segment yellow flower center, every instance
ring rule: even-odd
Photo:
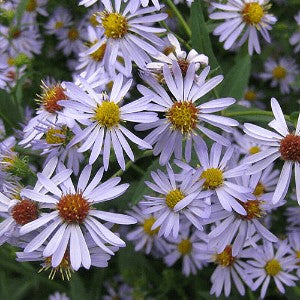
[[[159,231],[159,227],[153,230],[151,230],[152,227],[156,220],[154,217],[150,217],[150,218],[144,220],[143,228],[146,233],[151,236],[156,235]]]
[[[106,49],[106,45],[108,44],[104,43],[96,50],[96,51],[90,54],[90,56],[94,61],[98,62],[102,61],[103,58],[105,54]],[[93,46],[97,41],[93,43],[90,45]]]
[[[280,264],[278,260],[277,259],[274,259],[270,260],[266,263],[265,268],[266,271],[268,275],[272,276],[276,276],[282,269]]]
[[[10,56],[7,60],[7,62],[9,66],[13,66],[15,64],[15,60],[11,57]]]
[[[255,2],[250,2],[252,3],[246,3],[242,11],[242,15],[244,22],[245,22],[250,25],[256,25],[261,22],[261,20],[263,17],[265,13],[263,8],[259,3]]]
[[[56,28],[54,29],[61,29],[64,25],[64,23],[60,21],[58,21],[56,22],[54,27]]]
[[[56,129],[54,128],[50,128],[46,133],[45,139],[48,144],[59,144],[64,143],[65,139],[66,138],[59,135],[61,135],[65,136],[66,132],[66,128],[65,130]]]
[[[30,0],[27,2],[26,11],[31,12],[35,11],[35,10],[37,6],[37,4],[36,0]]]
[[[192,102],[188,102],[185,101],[181,102],[175,102],[172,106],[168,111],[166,115],[166,116],[172,125],[172,127],[176,130],[178,130],[185,134],[188,133],[193,130],[196,126],[198,122],[198,111],[199,111],[194,105]]]
[[[272,73],[274,78],[280,80],[285,78],[287,74],[287,70],[283,67],[279,65],[280,66],[276,66],[273,70]]]
[[[232,265],[234,263],[235,257],[232,256],[232,249],[230,245],[227,245],[223,252],[220,253],[215,255],[215,262],[220,265],[224,267],[228,267]]]
[[[192,244],[189,239],[183,239],[177,246],[178,251],[183,255],[187,255],[191,253],[192,249]]]
[[[251,101],[255,101],[257,96],[256,97],[256,93],[252,90],[248,90],[245,94],[244,96],[245,100]]]
[[[97,16],[98,15],[94,14],[90,16],[92,17],[89,18],[89,22],[93,27],[97,27],[99,24],[99,22],[97,20]]]
[[[44,271],[48,271],[46,270],[51,269],[49,276],[49,279],[53,280],[57,272],[60,274],[62,279],[64,280],[65,276],[69,281],[71,279],[72,273],[74,271],[71,266],[69,254],[66,251],[61,262],[56,268],[52,267],[52,257],[46,257],[44,263],[45,266],[40,269],[39,272]]]
[[[120,120],[120,110],[118,105],[113,102],[105,101],[100,105],[98,104],[97,109],[96,107],[94,118],[99,124],[108,128],[114,127],[115,126],[119,124]]]
[[[300,257],[300,251],[296,251],[295,253],[296,255],[296,259],[298,259],[299,261]],[[297,262],[296,265],[299,266],[300,266],[300,262]]]
[[[265,188],[263,184],[260,182],[259,182],[256,187],[253,193],[256,197],[260,196],[265,192]]]
[[[258,146],[254,146],[249,149],[249,154],[251,154],[252,155],[257,153],[261,151],[259,147]]]
[[[107,38],[119,39],[124,37],[127,34],[128,30],[128,23],[126,18],[120,14],[118,13],[111,13],[105,12],[102,17],[102,25],[105,31],[105,34]]]
[[[79,37],[79,33],[77,29],[75,28],[71,28],[68,33],[68,38],[69,40],[74,41],[78,39]]]
[[[173,209],[179,201],[186,197],[185,196],[179,189],[177,189],[170,191],[166,196],[166,203],[169,208]]]
[[[263,214],[263,212],[260,207],[261,201],[257,200],[249,200],[246,202],[239,201],[239,202],[243,207],[246,211],[247,215],[240,215],[241,218],[245,220],[251,220],[255,218],[260,218]]]
[[[215,189],[223,184],[223,173],[220,169],[214,168],[210,168],[204,171],[203,172],[200,178],[205,180],[204,185],[203,183],[203,188],[207,190],[211,190]]]

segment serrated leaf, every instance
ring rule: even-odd
[[[219,68],[219,65],[213,51],[209,35],[209,32],[204,18],[202,1],[197,0],[192,3],[191,9],[191,28],[192,34],[191,39],[192,47],[199,52],[204,54],[209,57],[209,65],[214,69]]]

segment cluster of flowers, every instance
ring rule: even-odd
[[[261,298],[265,296],[271,278],[283,294],[285,285],[293,287],[300,278],[300,207],[286,209],[288,221],[287,239],[280,240],[270,231],[273,211],[285,204],[294,167],[296,190],[291,191],[300,205],[300,118],[294,130],[288,125],[276,99],[272,97],[271,104],[274,117],[268,125],[270,130],[248,123],[241,125],[235,120],[223,115],[224,110],[235,103],[235,99],[228,97],[208,101],[210,94],[223,80],[223,75],[211,76],[208,56],[192,50],[186,53],[173,33],[161,38],[165,30],[155,23],[167,20],[167,15],[158,1],[129,0],[103,1],[83,0],[78,4],[90,7],[86,16],[76,26],[66,8],[56,8],[45,27],[48,34],[55,34],[59,42],[57,46],[66,55],[73,54],[73,82],[43,82],[36,115],[24,126],[20,139],[10,136],[0,143],[0,210],[3,220],[0,225],[0,240],[22,248],[24,252],[17,252],[17,261],[41,261],[42,269],[50,269],[50,279],[58,272],[69,280],[72,272],[80,268],[107,267],[109,258],[125,244],[113,224],[130,225],[137,223],[136,227],[124,236],[135,244],[135,249],[162,258],[168,266],[174,265],[177,260],[182,259],[182,271],[185,275],[194,274],[211,262],[218,265],[211,277],[211,294],[230,296],[232,281],[241,295],[245,294],[245,285],[255,291],[261,286]],[[210,19],[227,19],[213,31],[219,35],[225,49],[236,49],[248,40],[249,53],[260,52],[257,30],[266,41],[270,41],[268,32],[276,21],[275,17],[268,13],[269,7],[265,1],[229,0],[227,4],[212,3]],[[130,187],[115,175],[103,181],[114,157],[122,170],[126,169],[126,156],[133,162],[135,158],[130,142],[140,148],[141,152],[151,148],[164,170],[151,171],[151,181],[144,182],[151,190],[140,203],[123,214],[102,210],[99,204],[117,198]],[[0,25],[0,50],[4,70],[16,72],[15,57],[23,53],[29,56],[40,53],[42,44],[36,24],[36,13],[46,16],[45,0],[30,0],[21,19],[14,18],[9,26]],[[272,61],[266,63],[266,71],[260,77],[267,80],[273,78],[272,86],[280,85],[281,93],[288,93],[298,71],[294,62],[282,58],[277,64]],[[39,151],[45,158],[41,172],[37,172],[35,185],[25,187],[19,182],[23,175],[35,176],[35,169],[19,156],[18,147]],[[6,1],[2,9],[8,13],[17,7],[19,1]],[[133,79],[133,65],[140,69],[138,79],[144,83],[136,85]],[[135,85],[141,96],[136,100],[129,99],[129,93]],[[299,50],[297,33],[291,37],[291,43],[296,45],[295,51]],[[275,160],[284,161],[281,173],[275,166]]]

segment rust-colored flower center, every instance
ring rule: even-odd
[[[175,51],[175,47],[173,45],[169,45],[171,46],[168,46],[163,49],[163,53],[167,56]]]
[[[282,139],[280,145],[280,149],[281,157],[285,160],[289,161],[300,162],[300,136],[294,135],[295,134],[290,134],[288,135]]]
[[[192,102],[189,102],[184,101],[180,102],[175,102],[172,106],[168,111],[166,115],[167,119],[169,120],[172,125],[173,129],[178,130],[185,134],[186,134],[193,130],[196,126],[199,120],[198,119],[198,113],[199,111]]]
[[[77,29],[75,28],[71,28],[68,33],[68,38],[69,40],[74,41],[78,39],[79,37],[79,33]]]
[[[250,25],[256,25],[260,23],[264,15],[265,14],[264,9],[258,2],[249,2],[251,3],[246,3],[242,11],[242,15],[244,22]]]
[[[24,225],[38,218],[38,209],[37,204],[33,202],[25,199],[26,200],[22,200],[12,208],[12,216],[16,223],[20,225]]]
[[[273,69],[272,74],[274,78],[280,80],[285,78],[287,74],[287,70],[283,67],[279,65],[280,66],[277,66]]]
[[[41,96],[40,97],[42,104],[46,111],[53,113],[62,110],[63,107],[58,104],[58,101],[64,100],[68,99],[64,92],[65,91],[60,84],[58,84],[53,86],[47,87],[48,86],[43,86],[43,92]]]
[[[263,214],[263,212],[260,207],[261,201],[257,200],[249,200],[246,202],[239,201],[239,203],[243,206],[246,211],[247,215],[240,215],[240,219],[241,218],[245,220],[251,220],[256,218],[260,218]]]
[[[191,253],[192,249],[192,244],[190,240],[188,239],[183,239],[177,246],[178,251],[183,255],[187,255]]]
[[[75,193],[77,194],[67,194],[62,196],[57,205],[57,208],[59,212],[60,217],[66,222],[69,223],[82,223],[85,219],[87,216],[90,209],[90,206],[87,200],[79,193]]]
[[[128,23],[126,18],[120,14],[118,13],[111,13],[105,12],[102,17],[102,25],[105,31],[105,34],[107,38],[119,39],[124,37],[127,34],[128,30]]]
[[[223,252],[219,253],[221,254],[216,254],[215,258],[215,262],[220,265],[224,267],[228,267],[232,265],[233,265],[234,261],[235,261],[235,257],[232,256],[232,247],[229,245],[227,245]]]
[[[156,235],[159,231],[160,228],[159,227],[153,230],[151,230],[152,227],[156,220],[154,217],[150,217],[150,218],[144,220],[143,228],[145,233],[146,233],[151,236]]]
[[[37,1],[35,0],[30,0],[27,2],[26,11],[31,12],[35,11],[37,7]]]
[[[187,60],[183,59],[179,60],[178,59],[178,63],[184,77],[186,74],[189,66],[189,62]]]

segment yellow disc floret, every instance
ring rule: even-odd
[[[90,54],[90,56],[94,61],[98,62],[102,61],[103,58],[105,54],[106,48],[106,43],[103,43],[97,50]],[[90,45],[92,46],[97,42],[95,42]]]
[[[256,197],[260,196],[265,192],[265,188],[263,184],[260,182],[258,182],[257,187],[256,185],[255,189],[253,193]]]
[[[101,103],[103,104],[98,105],[95,111],[94,119],[101,125],[106,127],[109,128],[113,127],[119,124],[120,120],[120,110],[118,105],[113,102],[105,101]]]
[[[251,154],[252,155],[257,153],[261,151],[259,147],[258,146],[254,146],[249,149],[249,154]]]
[[[106,32],[104,32],[107,38],[119,39],[124,37],[127,34],[128,30],[128,23],[126,18],[120,14],[118,13],[111,13],[105,12],[102,16],[102,25],[105,31]]]
[[[27,2],[26,11],[31,12],[35,11],[37,7],[37,3],[36,0],[30,0]]]
[[[257,200],[249,200],[245,202],[241,202],[240,200],[240,203],[246,211],[247,214],[245,215],[240,215],[241,218],[245,220],[250,220],[262,217],[262,216],[264,213],[261,208],[260,205],[261,205],[261,201]]]
[[[185,196],[179,189],[177,189],[170,191],[166,196],[166,203],[169,208],[173,209],[179,201],[186,197]]]
[[[150,218],[144,220],[143,228],[145,233],[146,233],[151,236],[156,235],[158,233],[159,229],[159,227],[153,230],[151,230],[152,227],[156,220],[154,217],[150,217]]]
[[[275,79],[280,80],[285,78],[287,74],[287,70],[283,67],[279,65],[277,66],[273,69],[272,74]]]
[[[70,41],[74,41],[78,39],[79,37],[79,33],[77,29],[75,28],[71,28],[68,33],[68,38]]]
[[[178,251],[183,255],[187,255],[191,253],[192,249],[192,244],[189,239],[183,239],[177,246]]]
[[[167,119],[169,120],[172,125],[173,130],[178,130],[182,132],[184,134],[190,133],[196,126],[199,120],[198,119],[198,111],[199,111],[192,102],[188,102],[185,101],[181,102],[175,102],[172,106],[168,111],[166,115]]]
[[[251,3],[246,3],[242,11],[242,15],[244,22],[245,22],[250,25],[256,25],[260,23],[264,15],[265,14],[264,9],[258,2],[249,2]]]
[[[268,261],[265,266],[265,271],[266,271],[268,275],[272,276],[276,276],[282,269],[280,263],[277,259],[272,259]]]
[[[228,267],[232,265],[234,263],[235,257],[232,256],[232,247],[229,245],[227,245],[223,252],[220,253],[215,255],[215,262],[220,265],[224,267]]]
[[[245,100],[251,101],[255,101],[257,97],[256,93],[254,93],[256,92],[252,90],[248,90],[248,92],[247,90],[244,96]]]
[[[205,180],[204,185],[203,183],[203,188],[207,190],[212,190],[217,188],[223,184],[223,173],[220,169],[216,168],[211,168],[204,170],[200,178]]]
[[[58,21],[56,22],[54,27],[56,28],[54,29],[61,29],[64,25],[65,24],[61,21]]]
[[[46,142],[49,144],[59,144],[64,143],[65,139],[66,130],[57,129],[53,128],[51,128],[46,132],[45,136]]]

